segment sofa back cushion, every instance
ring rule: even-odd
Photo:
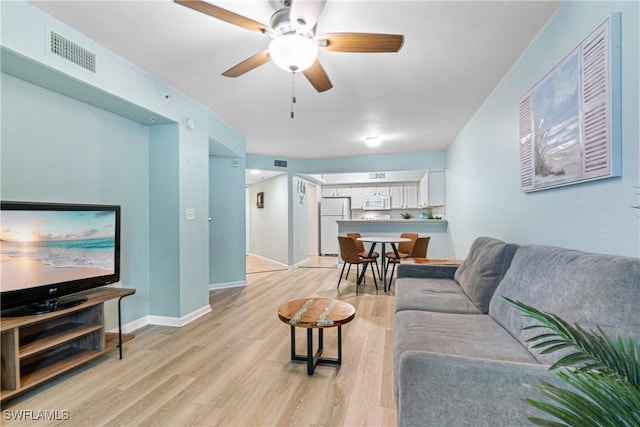
[[[525,341],[545,330],[538,329],[522,332],[522,328],[536,322],[522,315],[519,311],[503,304],[502,297],[518,300],[539,310],[557,315],[572,324],[576,323],[588,330],[595,330],[598,324],[612,339],[619,336],[631,337],[636,341],[640,339],[640,259],[628,257],[589,253],[554,247],[529,245],[521,247],[515,255],[510,268],[498,287],[491,302],[489,314],[536,357],[539,362],[549,364],[558,360],[562,353],[558,352],[543,355]]]
[[[488,313],[490,301],[496,288],[507,270],[514,253],[517,249],[518,245],[508,244],[499,240],[487,237],[480,237],[475,240],[471,247],[468,255],[464,262],[456,271],[454,279],[462,288],[467,296],[478,308],[484,314]]]

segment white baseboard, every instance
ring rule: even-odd
[[[293,265],[290,265],[282,263],[281,262],[270,259],[263,256],[252,253],[248,254],[262,259],[263,259],[272,263],[277,264],[289,270],[295,269],[308,262],[309,262],[309,258],[307,258]]]
[[[139,329],[149,324],[148,317],[150,316],[145,316],[135,320],[122,325],[122,333],[131,333],[138,329]],[[118,332],[116,327],[113,329],[108,332]]]
[[[289,270],[296,269],[302,265],[308,262],[309,262],[309,258],[307,258],[293,265],[288,267]]]
[[[254,253],[251,253],[247,255],[251,255],[259,258],[261,258],[272,263],[278,264],[279,265],[285,268],[290,268],[288,265],[278,261],[271,259],[265,257]]]
[[[180,318],[167,316],[163,316],[147,315],[135,320],[122,325],[122,333],[129,333],[134,331],[147,325],[154,325],[176,327],[182,327],[204,315],[205,315],[212,311],[210,305],[208,304]],[[117,328],[110,331],[111,332],[117,332]]]
[[[209,284],[208,287],[209,291],[228,288],[241,287],[247,286],[247,282],[248,281],[244,280],[242,281],[228,282],[224,282],[212,284]]]

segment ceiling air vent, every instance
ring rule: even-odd
[[[88,50],[52,31],[51,30],[50,45],[50,52],[85,69],[94,73],[96,72],[96,55]]]
[[[274,166],[281,167],[287,167],[287,161],[283,160],[274,160]]]

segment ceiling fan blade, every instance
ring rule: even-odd
[[[240,27],[263,34],[270,31],[270,27],[259,22],[203,1],[195,0],[174,0],[174,2],[190,8],[213,17]]]
[[[304,30],[310,30],[315,26],[326,4],[326,0],[292,0],[289,14],[291,21]]]
[[[312,66],[302,72],[304,75],[318,92],[323,92],[328,90],[332,88],[332,84],[327,75],[324,69],[317,59]]]
[[[404,42],[404,35],[365,33],[328,33],[317,36],[316,39],[319,43],[319,48],[330,51],[339,52],[373,53],[380,52],[396,52],[400,50]],[[326,39],[326,46],[322,45]]]
[[[265,50],[254,55],[239,63],[233,67],[221,74],[227,77],[237,77],[246,73],[268,62],[270,59],[269,50]]]

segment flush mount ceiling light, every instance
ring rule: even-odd
[[[370,147],[375,147],[380,145],[381,143],[381,141],[379,137],[375,136],[376,137],[366,137],[365,140],[365,144]]]
[[[250,174],[255,175],[260,174],[260,171],[258,170],[252,169],[254,170],[250,170]]]
[[[319,48],[313,40],[305,36],[297,34],[285,34],[272,40],[269,46],[269,53],[272,60],[278,67],[286,71],[296,72],[306,70],[315,62]]]

